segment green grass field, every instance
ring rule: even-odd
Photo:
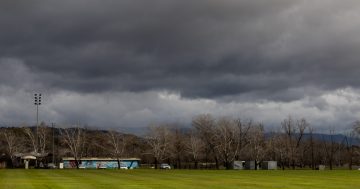
[[[84,189],[97,188],[104,188],[108,189],[119,188],[135,188],[139,189],[158,188],[204,189],[207,188],[212,189],[223,188],[236,189],[234,188],[275,189],[298,189],[302,188],[321,189],[356,189],[360,188],[360,171],[349,171],[345,170],[331,171],[314,171],[306,170],[284,171],[279,170],[275,171],[252,171],[198,170],[171,170],[167,171],[161,170],[23,170],[20,169],[16,170],[0,170],[0,189],[21,189],[34,188],[38,189],[47,188],[80,188]]]

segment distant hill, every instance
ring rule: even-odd
[[[316,140],[328,141],[329,143],[332,139],[333,140],[337,143],[344,143],[345,145],[345,138],[346,136],[342,134],[336,134],[332,136],[328,134],[314,133],[313,135],[313,139]],[[356,138],[348,138],[348,142],[354,145],[358,145],[360,144],[360,140]],[[304,139],[307,140],[311,137],[309,133],[305,133],[304,135]],[[266,137],[271,137],[272,135],[272,133],[265,133]]]
[[[322,140],[329,141],[329,142],[333,139],[335,142],[340,143],[344,143],[345,145],[345,138],[346,136],[342,134],[336,134],[332,136],[328,134],[324,134],[314,133],[313,136],[314,140]],[[347,139],[349,143],[353,143],[351,144],[356,145],[360,144],[360,141],[356,138],[351,138],[348,137]],[[310,138],[310,134],[306,133],[304,136],[305,139],[309,139]]]

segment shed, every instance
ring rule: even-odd
[[[9,159],[5,154],[2,154],[0,157],[0,170],[2,168],[6,168],[7,167],[7,163]]]
[[[256,170],[255,167],[256,169],[256,165],[257,167],[257,171],[259,168],[258,164],[257,166],[255,161],[245,161],[245,169],[248,170]]]
[[[261,164],[261,169],[264,170],[277,170],[277,161],[263,161]]]
[[[238,170],[243,170],[245,166],[245,161],[234,161],[233,164],[233,169]]]
[[[25,169],[28,169],[29,168],[29,164],[30,160],[36,160],[37,158],[35,156],[31,155],[24,155],[26,156],[22,156],[21,159],[23,159],[25,164]]]

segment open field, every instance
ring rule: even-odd
[[[135,188],[139,189],[146,188],[174,188],[195,189],[199,188],[203,189],[208,188],[214,189],[219,188],[246,188],[267,189],[271,188],[282,189],[318,188],[325,189],[355,189],[360,188],[360,171],[348,171],[344,170],[338,171],[312,171],[308,170],[284,171],[246,171],[188,170],[172,170],[168,171],[160,170],[21,170],[0,170],[0,189],[19,189],[34,188],[38,189],[45,188],[82,188],[86,189],[95,188],[104,188],[108,189],[117,188]]]

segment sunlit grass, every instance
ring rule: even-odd
[[[360,188],[360,171],[353,171],[341,170],[333,171],[289,170],[283,171],[279,170],[275,171],[236,171],[214,170],[139,170],[20,170],[22,169],[12,170],[0,170],[0,188],[18,189],[31,188],[41,189],[42,188],[103,188],[109,189],[116,188],[136,188],[140,189],[161,188],[181,188],[188,189],[209,188],[213,189],[222,188],[252,188],[261,189],[276,188],[297,189],[301,188],[324,189],[355,189]]]

